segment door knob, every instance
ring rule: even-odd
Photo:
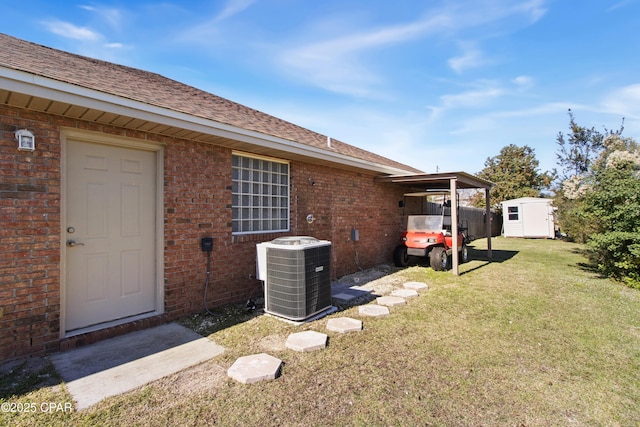
[[[76,242],[73,240],[67,240],[66,245],[68,247],[80,246],[84,246],[84,243]]]

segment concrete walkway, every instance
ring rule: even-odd
[[[76,402],[76,409],[81,410],[89,407],[108,397],[124,393],[222,354],[225,349],[210,340],[175,322],[164,325],[131,333],[83,347],[53,355],[51,359],[57,371],[65,382],[68,390]]]

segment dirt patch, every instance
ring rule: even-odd
[[[172,394],[178,395],[193,394],[217,388],[224,383],[227,377],[225,368],[211,360],[183,370],[177,373],[159,380],[153,384],[162,389]]]
[[[350,286],[362,286],[374,281],[383,279],[399,270],[397,268],[389,264],[384,264],[365,270],[363,270],[347,275],[341,277],[332,283],[333,286],[349,285]]]
[[[379,295],[387,295],[391,293],[394,289],[402,288],[403,283],[406,282],[406,279],[393,276],[389,275],[368,282],[363,285],[358,286],[361,289],[370,291],[374,294]]]
[[[61,380],[54,368],[49,358],[45,357],[33,358],[17,361],[8,362],[0,366],[0,399],[6,399],[15,395],[20,395],[38,389],[51,387],[55,393],[61,388]]]
[[[338,287],[357,287],[363,290],[372,291],[381,295],[387,294],[396,288],[402,285],[404,278],[393,276],[399,269],[389,264],[383,264],[372,268],[356,272],[342,277],[333,282],[331,286]]]
[[[264,337],[259,340],[258,344],[259,348],[266,352],[273,352],[284,351],[286,348],[286,338],[280,335],[275,334],[273,335],[269,335]]]
[[[395,289],[401,288],[406,278],[393,274],[400,270],[392,265],[384,264],[341,277],[332,283],[333,295],[343,293],[354,295],[354,298],[343,304],[338,302],[338,305],[342,308],[346,308],[355,305],[365,304],[371,301],[377,297],[390,294]],[[358,291],[361,291],[362,295],[358,295]]]

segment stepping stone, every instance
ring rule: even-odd
[[[418,293],[416,290],[410,289],[397,289],[392,291],[391,295],[394,296],[404,298],[418,297]]]
[[[342,318],[329,319],[326,324],[327,329],[335,332],[344,333],[358,331],[362,330],[362,321],[346,317],[340,317]]]
[[[326,347],[328,335],[314,331],[305,331],[302,332],[290,334],[285,344],[286,347],[292,350],[302,352],[309,352],[323,349]]]
[[[359,307],[359,314],[364,316],[377,317],[383,317],[389,315],[389,311],[388,307],[377,305],[372,304]]]
[[[428,289],[428,285],[426,283],[420,282],[407,282],[402,285],[406,289],[412,289],[417,291],[419,290]]]
[[[228,376],[244,384],[251,384],[259,381],[275,379],[279,375],[282,363],[282,361],[274,357],[264,353],[254,355],[239,357],[227,371]]]
[[[383,296],[377,298],[377,304],[390,307],[398,305],[401,305],[406,304],[406,300],[404,298],[395,296]]]

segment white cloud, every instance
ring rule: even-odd
[[[126,59],[118,56],[122,51],[131,48],[120,42],[108,42],[103,34],[88,27],[81,27],[71,23],[59,20],[52,20],[42,22],[46,29],[52,33],[74,41],[73,42],[74,47],[70,50],[82,55],[94,58],[98,58],[112,62],[127,63]]]
[[[496,99],[502,97],[505,93],[504,89],[497,85],[491,82],[481,82],[476,84],[479,88],[455,94],[444,94],[439,97],[440,104],[433,106],[426,106],[430,111],[428,122],[432,123],[442,118],[447,111],[463,108],[475,108],[484,107],[488,105]]]
[[[105,22],[112,28],[116,30],[120,30],[122,23],[122,14],[119,9],[103,7],[98,7],[86,5],[80,5],[79,7],[87,11],[97,14],[101,20]]]
[[[441,7],[428,11],[418,19],[403,23],[374,28],[366,28],[356,29],[344,36],[326,39],[320,37],[315,41],[291,46],[273,55],[280,68],[296,78],[329,91],[359,96],[379,96],[379,84],[399,76],[383,75],[383,65],[367,61],[366,54],[390,46],[397,46],[402,50],[404,43],[438,37],[451,42],[458,33],[488,25],[495,25],[502,29],[502,25],[505,21],[524,16],[528,23],[537,21],[546,13],[545,0],[531,0],[525,3],[500,0],[474,1],[452,4],[443,2]],[[488,60],[479,48],[463,45],[463,54],[449,59],[447,64],[457,73],[486,64]],[[345,31],[342,26],[336,32]],[[424,54],[429,55],[430,51],[426,50]],[[326,30],[323,34],[332,33]]]
[[[369,96],[373,94],[371,88],[382,81],[382,77],[373,65],[363,63],[360,55],[365,52],[415,39],[430,33],[435,33],[444,29],[450,25],[449,17],[442,15],[435,16],[402,25],[398,25],[358,32],[342,37],[296,46],[281,52],[278,56],[279,65],[289,73],[312,84],[333,92],[344,93],[357,96]]]
[[[512,81],[515,85],[522,87],[530,87],[534,84],[534,80],[533,78],[529,76],[522,75],[514,78]]]
[[[544,6],[547,0],[531,0],[526,2],[506,0],[471,0],[465,1],[452,2],[453,4],[449,9],[449,13],[453,19],[456,30],[463,30],[475,28],[486,25],[495,25],[497,29],[508,29],[514,23],[518,26],[522,25],[518,18],[524,18],[527,25],[533,24],[539,20],[548,12]]]
[[[568,110],[571,109],[586,108],[583,105],[574,103],[564,102],[551,102],[549,103],[545,103],[528,108],[520,109],[496,111],[490,114],[496,117],[506,118],[515,117],[524,117],[543,116],[561,114],[567,114]]]
[[[498,121],[490,115],[486,116],[480,116],[468,117],[456,123],[456,127],[451,129],[450,134],[453,135],[479,135],[480,132],[486,132],[496,129]]]
[[[521,11],[528,15],[532,23],[536,22],[540,19],[546,14],[547,10],[544,6],[546,0],[531,0],[531,1],[520,4],[515,7],[515,11]]]
[[[451,94],[444,95],[440,97],[443,106],[448,109],[452,108],[469,107],[476,107],[484,105],[504,94],[504,90],[497,87],[489,87],[484,89],[469,91],[451,95]]]
[[[451,133],[456,134],[471,134],[483,130],[498,129],[502,126],[506,129],[505,124],[516,119],[517,124],[519,119],[524,119],[528,121],[542,117],[566,117],[568,109],[584,108],[583,106],[564,102],[554,102],[552,103],[546,103],[523,109],[503,110],[495,110],[477,115],[469,116],[465,119],[461,121],[459,127]]]
[[[451,21],[449,17],[440,13],[435,16],[401,25],[397,25],[365,32],[361,32],[353,35],[332,40],[316,44],[314,48],[329,52],[346,53],[398,43],[414,39],[429,33],[433,33],[450,27]]]
[[[478,67],[486,62],[482,54],[479,50],[475,49],[467,49],[462,56],[453,57],[448,60],[448,65],[458,74],[460,74],[468,69],[474,68]]]
[[[632,0],[621,0],[623,1],[619,1],[610,6],[607,10],[607,12],[610,12],[624,7],[630,4],[632,4]]]
[[[206,17],[202,21],[190,22],[186,29],[178,36],[178,40],[194,45],[202,45],[210,47],[214,44],[218,44],[228,38],[224,36],[227,29],[223,27],[223,22],[231,18],[248,9],[256,0],[228,0],[221,11],[212,17]],[[231,37],[236,45],[242,42],[246,42],[251,38],[251,34],[244,34],[248,39],[240,39],[235,35]]]
[[[213,22],[219,22],[228,19],[233,16],[237,14],[242,12],[248,8],[253,4],[255,0],[229,0],[226,4],[223,10],[214,18]]]
[[[102,38],[100,34],[86,27],[79,27],[67,22],[57,20],[53,21],[48,21],[44,23],[52,33],[71,39],[85,41],[96,41]]]
[[[633,84],[615,90],[604,97],[602,104],[607,113],[621,115],[627,118],[640,119],[640,84]]]

